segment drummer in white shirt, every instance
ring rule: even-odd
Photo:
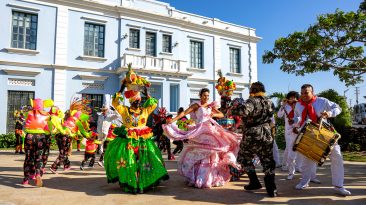
[[[308,84],[304,84],[301,88],[301,96],[299,102],[296,103],[294,114],[294,126],[300,127],[304,124],[307,119],[309,119],[316,123],[317,123],[319,118],[325,118],[335,117],[340,114],[342,110],[336,103],[332,102],[325,98],[315,96],[314,91],[312,85]],[[346,196],[352,195],[350,194],[352,193],[344,188],[344,171],[343,158],[340,150],[340,146],[336,144],[330,154],[331,165],[332,183],[336,192],[341,195]],[[302,165],[302,179],[299,184],[296,185],[296,189],[304,189],[309,186],[309,182],[311,178],[312,173],[316,170],[316,163],[308,158],[304,157]]]

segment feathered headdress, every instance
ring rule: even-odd
[[[92,101],[84,98],[80,98],[76,97],[78,98],[73,98],[70,104],[69,113],[70,111],[70,116],[72,116],[82,120],[86,121],[89,119],[89,115],[92,113],[92,109],[90,105],[91,102]]]
[[[230,97],[233,93],[234,90],[236,90],[236,85],[231,79],[231,81],[226,79],[225,76],[224,78],[220,69],[218,72],[219,77],[217,83],[217,85],[215,87],[217,90],[220,96],[225,97]]]

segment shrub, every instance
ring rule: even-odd
[[[6,134],[0,134],[0,148],[11,148],[15,147],[16,139],[16,138],[14,133],[10,133]]]
[[[361,148],[360,144],[353,143],[349,143],[348,145],[348,149],[346,150],[353,152],[357,152],[361,150]]]
[[[285,135],[285,130],[283,125],[279,125],[278,124],[276,133],[276,137],[275,139],[279,149],[284,150],[286,148]]]

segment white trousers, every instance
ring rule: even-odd
[[[340,146],[337,144],[331,152],[329,157],[331,162],[332,185],[338,187],[343,187],[344,185],[344,169],[343,158],[340,150]],[[301,169],[302,169],[302,180],[299,182],[303,185],[308,184],[310,180],[314,178],[314,173],[316,173],[317,163],[309,159],[306,157],[304,157]]]
[[[290,174],[294,174],[295,172],[295,168],[297,161],[297,152],[293,151],[293,146],[297,135],[292,132],[286,132],[285,135],[286,147],[286,151],[288,153],[284,155],[284,161],[286,162],[289,173]]]
[[[102,132],[99,136],[98,134],[98,139],[101,143],[99,147],[100,147],[100,151],[102,154],[104,150],[103,149],[103,144],[106,139],[107,135],[103,133]]]

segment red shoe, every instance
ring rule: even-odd
[[[175,158],[173,154],[172,154],[168,156],[168,160],[175,160]]]
[[[28,185],[29,183],[29,181],[24,179],[22,182],[23,185]]]

